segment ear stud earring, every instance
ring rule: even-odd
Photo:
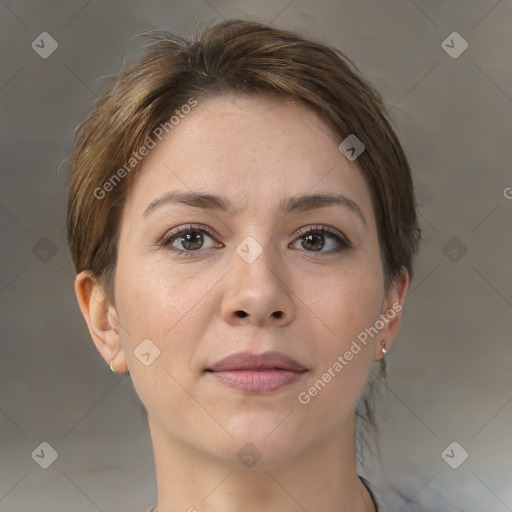
[[[382,341],[381,340],[382,350],[383,355],[385,355],[388,351],[385,347],[385,343],[386,342]]]

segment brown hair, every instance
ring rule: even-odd
[[[161,29],[150,33],[146,51],[134,65],[120,72],[100,96],[91,114],[77,127],[71,161],[71,171],[68,193],[67,236],[76,272],[87,270],[105,287],[108,298],[114,303],[114,281],[120,213],[151,135],[184,106],[207,96],[235,93],[265,93],[299,101],[309,106],[330,126],[341,142],[352,133],[364,143],[365,150],[356,160],[370,190],[376,217],[386,288],[404,266],[412,277],[414,256],[417,251],[420,237],[410,168],[402,147],[387,118],[381,98],[372,86],[360,76],[357,67],[339,50],[305,39],[294,33],[245,20],[228,20],[207,29],[192,41]],[[359,405],[366,408],[366,420],[371,427],[376,425],[366,392]],[[380,376],[385,375],[382,361]]]

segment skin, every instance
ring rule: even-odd
[[[375,217],[369,190],[355,162],[348,161],[338,149],[339,140],[315,112],[300,104],[261,95],[204,98],[147,156],[122,212],[115,284],[115,305],[108,302],[101,287],[85,272],[78,274],[75,286],[79,304],[99,353],[119,372],[129,370],[136,390],[147,410],[155,457],[159,501],[157,511],[238,511],[301,512],[308,510],[364,512],[375,510],[371,497],[356,474],[354,411],[366,383],[373,361],[383,357],[381,342],[389,350],[398,331],[402,313],[397,313],[308,404],[299,403],[297,395],[312,386],[350,347],[353,340],[396,303],[403,304],[410,280],[405,269],[386,292]],[[224,386],[203,370],[228,355],[244,350],[260,353],[275,349],[292,357],[309,369],[301,381],[271,393],[250,394]],[[235,215],[178,204],[162,205],[143,218],[145,208],[167,191],[202,192],[226,196],[236,208],[246,208]],[[331,205],[316,209],[285,214],[279,211],[281,201],[295,194],[341,193],[357,204],[366,222],[347,207]],[[197,251],[188,258],[156,244],[175,227],[196,223],[213,229],[214,237],[204,233],[203,243],[184,243],[178,234],[170,247]],[[329,235],[311,240],[296,234],[301,227],[327,225],[343,233],[354,247],[337,253],[329,252],[339,244]],[[241,258],[235,249],[250,235],[264,251],[251,264]],[[161,354],[147,367],[133,353],[144,339],[151,339]],[[263,456],[252,468],[247,468],[235,454],[250,441]]]

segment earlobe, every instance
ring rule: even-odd
[[[391,347],[398,333],[401,321],[403,306],[408,289],[410,280],[408,271],[403,267],[401,272],[395,277],[383,301],[383,306],[380,317],[384,326],[380,333],[374,346],[374,359],[379,360],[384,357]]]
[[[91,336],[96,347],[109,366],[114,360],[115,371],[127,371],[127,365],[122,346],[118,317],[116,309],[110,304],[100,283],[87,271],[82,271],[76,276],[75,283],[75,291],[80,308],[88,327]]]

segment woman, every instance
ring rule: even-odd
[[[375,488],[356,472],[356,415],[365,404],[373,421],[364,392],[374,361],[381,365],[396,336],[420,236],[409,165],[397,138],[385,116],[380,96],[358,75],[344,54],[294,34],[249,21],[231,20],[209,28],[193,42],[161,30],[154,33],[143,56],[104,91],[90,116],[79,127],[71,162],[68,204],[68,239],[77,274],[75,286],[78,301],[96,347],[114,372],[128,372],[147,413],[157,470],[158,512],[216,510],[363,512],[386,510]]]

